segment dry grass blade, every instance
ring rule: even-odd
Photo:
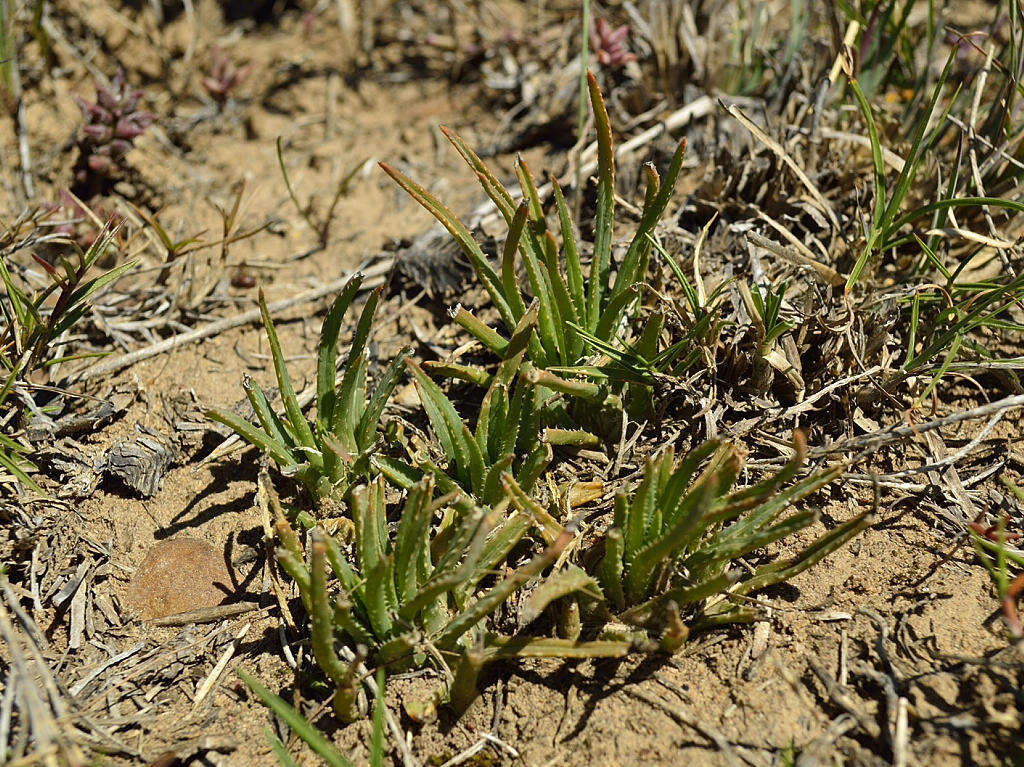
[[[780,158],[794,173],[806,187],[821,210],[829,219],[836,231],[840,230],[840,223],[832,205],[826,199],[804,170],[795,161],[785,149],[754,123],[734,104],[725,105],[721,105],[756,138]]]

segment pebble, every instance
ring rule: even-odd
[[[232,593],[231,580],[223,554],[205,541],[186,537],[179,537],[158,542],[152,548],[134,574],[128,588],[127,599],[129,607],[141,614],[143,621],[219,605]]]

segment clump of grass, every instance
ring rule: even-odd
[[[858,71],[857,76],[867,94],[873,96],[892,89],[919,91],[927,74],[927,66],[920,72],[915,60],[930,62],[937,38],[942,36],[943,14],[935,12],[935,7],[930,3],[924,39],[912,25],[910,15],[915,3],[900,4],[878,0],[857,4],[844,2],[837,5],[849,23],[856,22],[862,31],[856,50]],[[923,42],[926,46],[925,56],[918,57],[918,49]]]
[[[954,47],[932,91],[931,97],[920,113],[915,124],[910,149],[894,182],[890,184],[883,157],[883,148],[871,106],[857,80],[851,77],[849,83],[868,130],[874,170],[874,204],[863,247],[848,277],[846,288],[849,292],[861,279],[869,265],[877,262],[881,254],[915,242],[915,233],[906,228],[921,218],[930,218],[932,229],[941,228],[949,213],[962,209],[978,209],[988,206],[1024,213],[1024,203],[1006,198],[982,196],[957,196],[955,192],[958,172],[951,174],[945,189],[936,201],[905,210],[904,206],[924,160],[937,143],[946,127],[946,118],[956,96],[934,126],[933,121],[938,103],[949,78],[956,53]]]
[[[967,215],[989,216],[988,209],[1000,209],[1013,213],[1024,213],[1024,202],[1000,197],[971,195],[960,192],[963,148],[957,151],[954,165],[931,203],[908,205],[923,164],[950,126],[949,117],[961,89],[957,86],[941,113],[938,108],[958,53],[959,43],[951,52],[928,98],[921,106],[914,122],[909,152],[895,178],[886,170],[879,129],[870,102],[857,78],[847,79],[867,128],[874,169],[874,203],[861,251],[848,277],[846,290],[852,290],[891,254],[900,254],[910,268],[902,270],[901,279],[907,284],[900,298],[901,314],[907,331],[903,341],[904,352],[901,367],[885,376],[885,386],[893,387],[916,375],[922,382],[915,395],[915,406],[929,396],[947,372],[992,369],[1014,378],[1013,370],[1024,367],[1024,360],[1002,356],[990,339],[1021,332],[1022,327],[1015,315],[1024,298],[1024,277],[1012,273],[975,282],[962,276],[983,244],[968,249],[957,264],[948,267],[940,255],[941,233],[948,222],[950,232],[964,238],[967,243],[980,237],[964,228]],[[922,221],[929,226],[926,238],[919,228]],[[961,216],[959,223],[952,218],[954,213]]]
[[[34,261],[43,271],[44,287],[33,287],[13,271],[8,259],[21,247],[15,243],[0,254],[0,279],[3,285],[0,302],[4,323],[0,330],[0,366],[4,372],[0,391],[0,410],[6,413],[5,424],[18,422],[9,414],[12,409],[19,412],[25,407],[36,408],[31,393],[34,384],[49,382],[49,372],[62,362],[83,357],[65,354],[63,336],[87,315],[97,293],[133,267],[133,261],[92,277],[96,263],[112,243],[115,233],[108,228],[103,231],[86,251],[69,256],[60,253],[53,264],[33,254]],[[28,475],[36,469],[31,460],[29,448],[18,441],[9,433],[0,433],[0,464],[26,486],[39,490]]]
[[[268,454],[286,475],[292,476],[308,489],[318,503],[344,497],[353,482],[370,471],[370,458],[377,446],[377,430],[383,410],[400,377],[403,361],[410,351],[406,348],[392,361],[373,390],[367,390],[368,359],[367,343],[382,290],[373,290],[361,311],[346,359],[338,369],[338,344],[344,318],[362,283],[362,275],[357,275],[348,283],[335,300],[324,319],[318,349],[316,391],[316,417],[311,423],[304,414],[287,368],[279,339],[261,290],[259,301],[284,410],[283,417],[272,409],[266,394],[259,385],[247,377],[242,385],[259,422],[255,425],[226,410],[213,408],[207,416],[230,427],[248,442]]]
[[[123,216],[104,205],[95,203],[86,204],[76,197],[69,190],[60,190],[59,201],[45,204],[42,208],[50,214],[42,224],[52,227],[51,231],[66,239],[82,250],[88,250],[106,229],[113,233],[121,233],[126,222]],[[105,252],[103,260],[110,254]]]

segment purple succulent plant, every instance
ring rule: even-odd
[[[225,102],[235,88],[248,78],[254,67],[250,64],[238,69],[226,54],[218,46],[214,46],[211,52],[211,67],[210,74],[202,79],[202,85],[209,95],[219,103]]]
[[[620,68],[629,63],[637,60],[637,56],[629,51],[624,44],[629,33],[629,25],[623,25],[615,29],[603,19],[598,18],[591,32],[590,37],[591,45],[600,63],[605,66]]]
[[[59,201],[45,203],[41,206],[48,224],[53,227],[52,231],[73,242],[84,251],[91,247],[102,232],[102,228],[96,224],[95,220],[105,221],[109,226],[117,226],[125,220],[120,213],[97,202],[88,203],[88,208],[66,190],[60,190]]]
[[[145,132],[155,119],[154,115],[138,108],[143,91],[129,88],[122,70],[112,80],[110,88],[96,85],[96,103],[90,103],[76,96],[76,101],[86,120],[79,143],[81,154],[76,172],[76,181],[81,185],[86,185],[98,177],[109,179],[117,176],[122,168],[123,158],[133,146],[134,140]]]

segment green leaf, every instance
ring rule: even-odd
[[[335,406],[335,396],[337,348],[341,327],[346,313],[361,286],[363,278],[361,274],[356,274],[345,286],[334,301],[326,315],[322,326],[318,348],[317,383],[317,416],[321,432],[329,432]]]
[[[616,612],[621,611],[625,604],[625,596],[623,588],[623,580],[624,566],[623,562],[624,546],[621,529],[617,527],[612,527],[605,534],[605,543],[604,554],[598,570],[601,585],[611,601],[613,608]],[[625,495],[616,496],[616,504],[625,503]]]
[[[385,717],[386,703],[385,699],[386,681],[384,668],[378,668],[376,675],[377,692],[372,717],[372,732],[370,748],[370,767],[384,767],[385,749]]]
[[[604,640],[582,642],[566,639],[553,638],[503,637],[489,634],[485,639],[485,647],[489,660],[533,658],[578,658],[623,657],[633,648],[629,641]]]
[[[264,295],[261,289],[259,296],[259,305],[270,348],[281,397],[294,437],[300,445],[309,448],[315,448],[315,443],[310,426],[302,412],[291,381],[277,334],[269,313]]]
[[[454,237],[490,296],[506,325],[512,327],[517,323],[499,277],[469,231],[453,213],[422,187],[391,166],[381,163],[380,167],[441,223]]]
[[[524,229],[529,213],[529,205],[524,201],[518,207],[510,225],[508,234],[505,241],[502,253],[501,270],[503,287],[515,313],[520,317],[525,310],[525,304],[518,283],[515,266],[515,256],[519,248]]]
[[[539,574],[554,561],[569,542],[570,537],[566,534],[553,544],[487,591],[475,602],[453,618],[437,636],[436,642],[439,647],[445,648],[450,646],[504,602],[514,593]]]
[[[66,306],[69,311],[84,306],[88,299],[105,286],[117,280],[135,266],[137,262],[131,261],[114,268],[102,275],[82,285],[69,296]],[[76,320],[68,316],[57,322],[49,334],[51,338],[55,338],[71,327]]]
[[[353,767],[351,762],[338,752],[330,742],[300,714],[294,708],[279,697],[271,692],[243,669],[238,669],[236,673],[243,682],[308,745],[319,756],[331,767]]]
[[[328,602],[326,583],[327,555],[322,528],[314,528],[312,535],[310,569],[310,617],[312,629],[312,645],[318,666],[339,686],[344,684],[348,669],[341,663],[334,647],[334,631],[333,613]]]
[[[399,382],[404,366],[404,361],[410,355],[412,350],[410,346],[404,346],[391,362],[378,383],[374,392],[367,404],[357,427],[356,441],[359,449],[364,450],[370,447],[384,409],[391,395]]]
[[[519,611],[519,626],[524,627],[536,619],[553,601],[575,593],[581,593],[594,599],[602,599],[602,593],[595,579],[577,566],[570,564],[564,569],[547,577],[539,587],[532,592]]]
[[[395,544],[395,578],[399,601],[404,602],[410,600],[418,588],[418,570],[421,557],[429,548],[430,526],[433,515],[432,499],[434,483],[433,477],[428,475],[409,491],[400,519]]]
[[[421,402],[445,454],[457,469],[464,471],[468,469],[469,457],[466,453],[462,435],[463,422],[451,403],[436,384],[425,374],[420,366],[410,358],[405,361],[407,368],[412,374],[419,393]]]
[[[287,447],[232,412],[219,409],[213,409],[206,412],[206,416],[227,426],[237,433],[247,442],[265,452],[281,467],[292,467],[300,465]]]
[[[657,194],[646,202],[639,226],[636,231],[624,256],[612,290],[613,296],[627,289],[643,278],[650,247],[650,238],[673,196],[686,153],[687,144],[685,139],[678,144],[668,169],[658,188]]]
[[[553,176],[551,182],[560,226],[566,266],[566,275],[567,283],[576,315],[576,322],[582,325],[587,324],[587,312],[581,263],[576,236],[569,211],[560,187]]]
[[[595,332],[604,306],[605,294],[609,285],[612,231],[614,212],[614,153],[610,123],[597,80],[588,72],[589,92],[597,131],[598,153],[598,179],[597,206],[591,272],[589,279],[587,307],[587,330]]]

